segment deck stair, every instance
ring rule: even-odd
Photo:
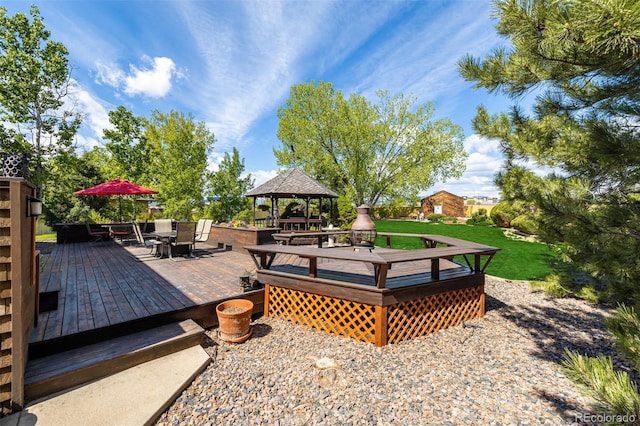
[[[112,375],[138,365],[202,343],[205,331],[192,320],[185,320],[122,336],[67,351],[28,361],[25,374],[25,401],[32,401],[98,379]]]

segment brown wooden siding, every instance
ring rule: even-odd
[[[0,178],[0,414],[4,415],[21,408],[24,403],[24,374],[27,358],[28,339],[35,325],[39,275],[36,271],[36,262],[40,261],[35,249],[35,218],[27,217],[27,196],[34,196],[34,187],[22,178]]]
[[[429,215],[434,213],[434,205],[442,205],[442,214],[453,217],[464,217],[464,199],[461,197],[445,191],[441,191],[421,200],[421,205],[422,211],[426,217]]]

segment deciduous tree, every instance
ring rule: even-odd
[[[414,97],[401,95],[393,96],[384,91],[378,92],[378,103],[373,103],[364,97],[353,94],[346,98],[329,83],[324,82],[293,85],[287,103],[278,110],[279,121],[278,135],[283,147],[273,151],[280,165],[300,168],[332,189],[346,196],[356,205],[367,203],[373,206],[380,201],[401,198],[408,200],[417,193],[430,187],[437,181],[460,176],[464,168],[465,153],[462,145],[463,135],[460,127],[445,119],[433,120],[434,107],[428,103],[416,105]]]
[[[50,179],[46,183],[47,191],[46,195],[47,207],[44,211],[45,222],[50,226],[60,223],[73,223],[82,222],[99,213],[102,217],[107,218],[111,216],[109,211],[110,201],[109,197],[84,197],[73,195],[74,191],[100,183],[104,181],[103,169],[107,159],[104,150],[96,148],[83,154],[79,157],[72,153],[61,153],[46,163],[51,170],[46,176]],[[113,218],[117,218],[117,211],[113,209]]]
[[[149,170],[149,148],[144,135],[144,118],[135,116],[122,105],[116,109],[109,112],[109,120],[114,128],[103,130],[103,138],[107,141],[105,145],[110,157],[107,167],[108,178],[115,178],[119,177],[143,185],[150,185],[152,176]]]
[[[207,160],[207,156],[215,141],[215,136],[202,122],[196,123],[191,115],[187,115],[174,111],[167,114],[156,110],[146,124],[144,136],[149,143],[150,155],[150,169],[156,183],[155,187],[159,192],[156,198],[162,206],[165,215],[178,219],[190,219],[193,209],[202,209],[204,197],[203,193]]]
[[[253,188],[254,180],[250,174],[242,178],[245,168],[244,161],[240,159],[238,150],[234,147],[231,155],[226,153],[216,172],[210,173],[209,178],[209,199],[212,200],[208,212],[208,216],[217,221],[227,221],[232,219],[236,214],[249,207],[249,200],[244,194]]]
[[[27,154],[35,161],[34,172],[31,180],[40,186],[45,180],[43,176],[52,168],[43,167],[47,160],[53,158],[61,151],[68,151],[81,122],[81,116],[69,108],[71,82],[67,48],[63,44],[49,40],[50,32],[45,29],[44,23],[36,6],[32,6],[30,12],[32,20],[23,13],[18,13],[11,17],[7,16],[6,8],[0,6],[0,122],[5,123],[0,125],[0,148],[10,152]]]

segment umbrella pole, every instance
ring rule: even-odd
[[[122,197],[123,196],[119,195],[119,209],[120,223],[124,222],[123,221],[122,210]]]

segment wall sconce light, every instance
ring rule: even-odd
[[[42,214],[42,201],[39,199],[29,196],[27,196],[27,217],[36,217]]]

